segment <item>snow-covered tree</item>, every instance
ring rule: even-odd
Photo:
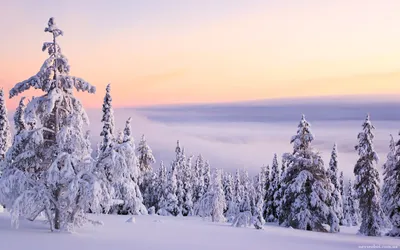
[[[22,97],[17,108],[15,113],[14,114],[14,118],[15,134],[17,135],[22,131],[27,129],[27,126],[25,120],[24,114],[26,106],[24,102],[25,98],[26,97]]]
[[[204,185],[204,176],[203,172],[204,168],[204,160],[202,155],[199,155],[196,160],[195,163],[193,177],[193,199],[194,207],[196,207],[198,203],[198,202],[205,193],[206,191]]]
[[[267,206],[268,208],[266,218],[267,221],[272,222],[276,222],[278,219],[278,204],[275,200],[276,194],[278,192],[280,181],[279,165],[278,164],[277,156],[275,153],[273,160],[271,172],[270,185],[269,184],[268,194],[266,197]]]
[[[152,163],[153,165],[156,161],[152,153],[152,151],[150,147],[148,145],[146,140],[145,135],[142,135],[141,141],[140,141],[137,149],[138,157],[139,170],[143,173],[152,170]]]
[[[31,126],[20,130],[19,134],[15,136],[13,144],[6,157],[6,163],[3,168],[3,175],[0,181],[1,198],[3,203],[11,210],[14,225],[18,226],[18,220],[20,216],[34,220],[40,212],[45,212],[51,230],[69,228],[80,225],[88,220],[84,213],[90,208],[96,211],[99,205],[98,194],[98,186],[94,175],[89,138],[83,127],[89,121],[80,101],[73,94],[73,89],[94,93],[96,88],[80,78],[69,75],[70,66],[67,59],[62,53],[59,45],[56,40],[63,33],[56,25],[53,17],[49,19],[45,32],[51,33],[53,37],[53,42],[45,42],[42,49],[47,51],[49,55],[38,73],[30,78],[15,85],[10,91],[10,98],[14,97],[32,87],[43,91],[44,95],[33,99],[29,102],[24,112],[26,122]]]
[[[265,222],[264,217],[263,219],[264,203],[265,203],[264,200],[265,195],[264,193],[265,181],[265,177],[263,171],[256,176],[255,187],[255,210],[253,215],[260,221],[260,222],[262,226]]]
[[[340,193],[343,198],[344,194],[344,176],[343,171],[340,172],[339,181],[339,187]]]
[[[111,87],[109,83],[106,88],[106,93],[104,99],[102,108],[103,114],[101,122],[103,123],[103,127],[100,136],[102,136],[102,140],[101,145],[100,147],[102,151],[105,151],[109,146],[110,148],[115,140],[115,124],[112,106]]]
[[[226,201],[226,208],[224,212],[226,217],[228,221],[231,221],[234,217],[236,213],[236,209],[234,193],[233,186],[233,178],[231,174],[227,172],[225,172],[223,176],[223,185],[224,193]]]
[[[283,156],[288,165],[284,179],[283,195],[279,219],[279,223],[284,226],[290,226],[297,229],[317,231],[326,231],[322,223],[328,223],[328,219],[334,215],[329,206],[330,194],[329,192],[330,182],[325,173],[324,164],[321,156],[312,149],[311,144],[314,139],[310,126],[303,115],[298,127],[297,134],[292,137],[291,142],[293,145],[293,153],[288,153]]]
[[[194,206],[193,201],[193,179],[192,164],[192,160],[193,156],[190,156],[187,160],[187,161],[183,167],[182,178],[183,188],[184,193],[183,202],[182,213],[184,216],[193,215],[193,210]]]
[[[176,216],[181,213],[181,212],[178,206],[178,200],[176,195],[177,187],[177,168],[172,166],[171,165],[171,169],[169,172],[168,176],[167,185],[165,189],[164,188],[164,193],[162,197],[163,199],[160,200],[159,210],[156,212],[160,215],[165,216],[169,216],[171,215]]]
[[[4,93],[3,89],[0,89],[0,161],[4,160],[7,150],[10,148],[11,144],[11,135],[9,121],[8,121],[6,105],[4,97]]]
[[[155,211],[159,211],[160,207],[160,204],[166,200],[165,191],[167,187],[168,183],[168,179],[167,170],[163,162],[161,160],[159,169],[158,169],[156,182],[154,183],[155,189],[154,197],[155,196],[157,200],[157,201],[155,205]]]
[[[400,207],[399,203],[400,195],[400,161],[399,163],[400,155],[400,140],[395,144],[392,134],[389,147],[389,152],[387,156],[387,160],[384,166],[384,181],[382,191],[382,206],[383,210],[388,217],[392,225],[392,229],[387,235],[396,237],[400,236]]]
[[[344,205],[344,217],[345,225],[350,226],[355,226],[359,225],[360,214],[359,207],[358,199],[356,198],[356,194],[353,183],[350,179],[348,184],[347,191],[344,197],[345,200]]]
[[[332,197],[331,206],[334,210],[337,216],[340,223],[341,224],[343,224],[343,202],[342,198],[341,189],[342,188],[339,182],[338,169],[337,149],[337,145],[335,143],[332,150],[332,151],[328,169],[327,170],[327,175],[330,180],[332,184]]]
[[[204,189],[207,190],[209,189],[209,187],[211,179],[211,170],[210,166],[209,161],[206,160],[204,164],[203,174],[204,184]]]
[[[379,174],[375,166],[378,161],[378,156],[374,149],[373,144],[374,135],[373,133],[374,127],[371,123],[369,115],[368,114],[362,126],[363,130],[358,135],[359,144],[355,146],[359,156],[354,168],[354,173],[356,178],[355,183],[355,189],[360,202],[360,207],[362,220],[359,232],[364,235],[371,236],[376,236],[381,235],[384,224],[384,215],[380,203],[380,199]]]
[[[143,203],[143,198],[138,185],[136,181],[138,172],[137,165],[137,158],[135,154],[135,146],[131,131],[131,117],[126,122],[125,129],[124,129],[122,142],[115,144],[112,149],[111,156],[112,164],[109,172],[109,179],[114,191],[114,199],[123,201],[122,206],[117,207],[115,212],[122,214],[147,214],[147,210]]]

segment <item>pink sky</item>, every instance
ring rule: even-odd
[[[149,105],[156,104],[218,102],[289,97],[299,97],[333,95],[400,94],[400,14],[400,1],[394,0],[337,0],[333,1],[317,0],[273,0],[269,1],[203,0],[140,1],[132,0],[108,1],[81,1],[73,0],[55,4],[50,0],[26,1],[1,0],[0,5],[0,42],[0,85],[7,91],[16,83],[26,79],[37,72],[47,55],[40,50],[43,42],[51,39],[43,30],[50,16],[54,16],[66,35],[59,40],[65,55],[69,58],[72,74],[83,78],[97,86],[99,92],[95,95],[82,95],[82,100],[87,107],[100,107],[106,84],[111,82],[115,106]],[[18,100],[8,100],[9,107],[15,107]]]

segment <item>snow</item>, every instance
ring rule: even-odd
[[[284,228],[271,224],[264,225],[264,230],[257,230],[252,227],[246,228],[239,228],[233,227],[228,223],[213,223],[197,217],[175,217],[147,216],[137,216],[135,227],[124,222],[131,216],[115,215],[106,215],[92,216],[93,219],[99,219],[104,222],[104,226],[93,226],[89,224],[73,233],[50,233],[46,224],[42,221],[31,222],[27,221],[21,221],[20,229],[16,230],[10,228],[10,219],[8,213],[1,213],[0,218],[0,242],[8,249],[19,250],[32,249],[51,250],[92,249],[100,250],[117,249],[121,250],[134,248],[139,249],[164,249],[218,250],[225,249],[236,250],[250,249],[254,250],[277,249],[287,249],[306,250],[310,249],[327,250],[352,250],[364,247],[379,246],[389,246],[396,247],[400,245],[398,239],[387,237],[364,237],[356,234],[358,227],[341,227],[341,233],[321,233]]]

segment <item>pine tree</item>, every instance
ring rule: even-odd
[[[3,89],[0,89],[0,161],[4,160],[8,149],[10,148],[11,144],[11,136],[10,127],[7,115],[6,103],[5,102]]]
[[[267,197],[268,211],[266,216],[266,220],[270,222],[276,222],[278,219],[278,205],[276,201],[275,200],[276,193],[278,192],[280,180],[279,166],[278,163],[277,156],[275,153],[273,160],[272,167],[270,184]]]
[[[204,189],[207,190],[208,190],[209,186],[210,186],[211,174],[210,165],[208,161],[206,159],[204,166],[203,174],[204,184]]]
[[[339,181],[339,187],[340,193],[343,198],[344,194],[344,176],[343,171],[340,172]]]
[[[104,152],[109,146],[110,148],[115,140],[114,134],[115,132],[115,124],[112,106],[112,98],[110,93],[111,89],[111,87],[109,83],[106,88],[106,94],[104,98],[103,107],[102,106],[103,116],[101,121],[103,124],[103,128],[100,134],[103,137],[100,148]]]
[[[113,167],[110,172],[111,183],[114,187],[115,193],[115,198],[123,201],[122,207],[117,210],[118,213],[123,214],[146,214],[148,213],[143,203],[143,198],[137,182],[136,183],[138,172],[137,165],[137,158],[135,154],[135,146],[131,130],[131,117],[126,122],[123,134],[122,143],[115,144],[115,152],[112,153]]]
[[[236,211],[235,200],[233,186],[233,178],[231,174],[226,172],[224,174],[223,181],[223,185],[224,193],[226,201],[226,208],[224,212],[225,216],[226,217],[228,221],[230,221],[234,218]]]
[[[193,156],[190,156],[184,166],[182,179],[183,177],[183,183],[184,195],[182,213],[184,216],[193,215],[194,211],[193,212],[194,207],[193,200],[193,191],[192,160]]]
[[[194,174],[193,183],[193,199],[194,207],[197,207],[199,202],[201,198],[205,193],[206,191],[204,185],[204,176],[203,172],[204,168],[204,160],[202,155],[199,155],[196,160],[195,162],[194,171],[193,176]]]
[[[17,108],[15,114],[14,112],[14,116],[15,134],[17,135],[22,131],[27,129],[27,125],[26,124],[24,115],[26,106],[24,102],[25,98],[26,97],[22,97]]]
[[[163,161],[161,161],[160,164],[157,175],[157,181],[155,184],[155,192],[154,196],[158,198],[156,203],[155,206],[155,211],[159,211],[161,207],[160,207],[162,203],[166,201],[165,191],[167,187],[168,183],[168,179],[166,167],[164,165]]]
[[[224,211],[226,208],[226,202],[222,184],[222,170],[220,170],[216,169],[214,173],[214,176],[211,191],[212,189],[211,209],[211,213],[212,221],[215,222],[225,222]]]
[[[271,186],[270,167],[268,164],[267,166],[263,166],[261,172],[263,173],[264,181],[264,202],[265,200],[263,211],[263,218],[265,221],[269,221],[269,217],[272,212],[271,213],[272,210],[271,205],[272,207],[271,201],[274,198],[270,197],[271,192],[270,191]]]
[[[384,225],[384,217],[380,202],[379,173],[375,167],[375,163],[378,162],[378,156],[374,150],[373,143],[374,136],[373,132],[374,126],[371,124],[369,115],[367,115],[366,119],[362,126],[364,130],[358,134],[358,139],[359,143],[355,147],[358,153],[359,158],[354,168],[354,173],[356,177],[355,187],[360,203],[360,208],[362,216],[362,220],[359,233],[368,236],[376,236],[381,235],[381,232]]]
[[[178,200],[176,195],[177,189],[177,170],[175,167],[171,166],[171,170],[169,172],[168,176],[167,185],[164,191],[164,196],[163,194],[164,199],[160,201],[160,208],[157,213],[158,214],[163,216],[167,216],[171,215],[176,216],[181,213],[181,212],[178,206]]]
[[[329,192],[330,182],[325,173],[324,164],[320,155],[314,152],[311,146],[314,137],[311,131],[310,126],[303,115],[301,120],[298,126],[298,130],[296,135],[292,137],[291,142],[293,145],[293,153],[286,153],[284,157],[288,165],[284,179],[282,180],[284,184],[283,196],[279,218],[279,223],[284,226],[291,227],[298,229],[316,231],[321,231],[325,232],[326,230],[322,224],[328,222],[328,219],[334,215],[329,207],[330,194]]]
[[[263,217],[264,205],[264,200],[265,194],[264,190],[265,184],[265,177],[262,171],[256,176],[255,189],[255,210],[253,215],[258,219],[261,224],[261,225],[266,223]]]
[[[340,223],[341,224],[343,224],[343,202],[342,198],[343,194],[341,194],[341,189],[343,189],[342,184],[340,184],[338,176],[338,167],[337,150],[337,146],[338,145],[334,144],[331,155],[331,158],[329,163],[329,167],[327,171],[327,175],[331,182],[332,186],[332,195],[331,208],[333,209],[337,216]]]
[[[156,161],[152,153],[152,151],[150,147],[148,145],[146,140],[145,135],[142,135],[141,141],[139,143],[137,150],[138,155],[138,159],[139,169],[142,174],[148,171],[150,171],[152,170],[152,166],[150,166],[156,162]]]
[[[95,93],[95,87],[80,78],[74,77],[69,75],[70,66],[66,57],[62,55],[60,47],[56,40],[63,33],[56,25],[53,17],[49,19],[45,32],[51,33],[54,41],[44,43],[42,50],[47,50],[49,57],[36,75],[15,85],[10,91],[10,98],[14,97],[32,87],[43,91],[44,95],[31,100],[24,111],[26,122],[29,128],[21,129],[14,139],[12,147],[7,154],[3,175],[0,181],[1,198],[7,207],[11,208],[14,226],[18,226],[18,218],[23,217],[34,220],[40,212],[45,212],[51,230],[70,229],[87,221],[85,213],[89,208],[97,210],[99,202],[96,181],[93,170],[90,145],[88,134],[83,130],[83,126],[88,123],[88,119],[80,101],[73,96],[73,88],[91,93]]]
[[[349,180],[347,191],[344,197],[345,197],[344,219],[346,223],[347,226],[357,226],[359,223],[359,213],[358,201],[356,198],[356,194],[354,188],[353,181]]]
[[[382,191],[382,206],[383,210],[388,217],[392,225],[392,230],[387,234],[390,236],[396,237],[400,236],[400,206],[398,203],[400,196],[400,187],[399,183],[400,177],[400,146],[400,140],[395,144],[392,134],[391,137],[389,148],[390,149],[388,154],[386,163],[384,165],[384,181]]]

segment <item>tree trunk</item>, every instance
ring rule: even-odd
[[[61,229],[60,228],[60,211],[58,199],[59,199],[60,192],[60,188],[57,188],[55,192],[55,199],[57,203],[55,207],[54,224],[54,228],[57,230]]]

